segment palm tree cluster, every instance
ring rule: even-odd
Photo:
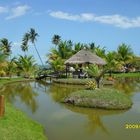
[[[140,65],[138,66],[137,62],[136,64],[136,59],[138,60],[139,57],[136,57],[133,52],[130,46],[127,45],[123,43],[120,45],[119,45],[117,50],[115,51],[111,51],[107,52],[105,47],[97,46],[96,47],[95,43],[86,44],[80,43],[74,43],[70,40],[66,41],[63,41],[59,35],[54,35],[52,39],[52,43],[56,46],[52,48],[51,47],[50,53],[46,56],[48,57],[48,61],[50,65],[54,71],[63,70],[64,70],[65,66],[64,64],[65,60],[66,60],[79,51],[84,48],[87,48],[100,57],[104,59],[107,63],[107,64],[105,67],[105,69],[109,71],[111,75],[112,71],[122,71],[126,72],[133,69],[132,68],[137,65],[135,68],[140,68]]]
[[[35,49],[39,55],[38,51],[36,47],[35,42],[37,39],[38,35],[32,27],[29,32],[25,33],[22,40],[21,49],[25,54],[24,56],[20,55],[17,57],[15,57],[11,58],[12,51],[11,50],[12,46],[12,42],[11,42],[6,38],[0,39],[0,76],[8,76],[10,77],[14,75],[21,75],[27,78],[29,78],[34,75],[33,74],[35,71],[37,67],[35,66],[37,66],[33,57],[34,56],[27,56],[26,53],[28,50],[29,45],[29,41],[34,45]]]

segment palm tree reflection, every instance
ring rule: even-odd
[[[73,112],[74,112],[86,115],[88,119],[88,122],[87,122],[85,127],[90,134],[91,134],[95,133],[98,128],[102,131],[108,135],[109,135],[109,132],[107,128],[103,122],[102,120],[103,116],[107,116],[120,114],[126,112],[123,110],[119,111],[115,110],[108,110],[110,111],[106,110],[98,109],[85,108],[77,107],[70,105],[65,105],[63,104],[65,107]]]
[[[85,127],[90,134],[95,133],[98,128],[100,128],[104,133],[109,134],[109,133],[106,127],[103,123],[102,118],[104,116],[113,115],[114,113],[114,115],[125,112],[123,111],[114,111],[112,110],[110,111],[98,109],[85,108],[77,107],[71,105],[63,104],[64,103],[60,104],[69,110],[71,110],[73,112],[79,113],[87,116],[88,120],[88,122],[86,122],[86,126]],[[55,85],[51,85],[49,89],[48,89],[51,94],[52,97],[55,102],[59,102],[59,103],[61,102],[63,98],[67,96],[73,92],[78,90],[84,87],[71,86],[63,85],[64,86],[57,84]]]
[[[12,103],[14,100],[14,102],[18,99],[20,99],[22,103],[26,104],[27,106],[31,108],[32,112],[32,113],[36,112],[38,106],[36,101],[35,99],[36,95],[37,97],[38,95],[33,89],[31,85],[31,83],[17,83],[15,84],[10,84],[6,85],[4,89],[1,93],[1,94],[5,95],[7,100]]]

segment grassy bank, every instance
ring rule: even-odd
[[[3,140],[46,140],[46,139],[43,133],[43,127],[37,123],[33,121],[29,118],[23,113],[21,111],[17,110],[14,108],[8,103],[6,103],[6,109],[5,116],[2,118],[0,118],[0,139]]]
[[[71,94],[63,100],[63,102],[68,103],[75,104],[73,105],[84,107],[102,108],[107,109],[126,109],[131,107],[132,106],[132,102],[129,98],[128,96],[121,92],[115,89],[114,89],[102,88],[104,89],[87,90],[83,90],[75,92]]]
[[[111,75],[115,78],[122,78],[125,77],[123,78],[127,77],[131,78],[132,77],[140,77],[140,72],[138,73],[123,73],[113,74]],[[109,74],[105,74],[105,76],[109,76]]]
[[[69,78],[65,79],[53,79],[54,84],[55,83],[64,84],[77,85],[86,85],[87,83],[88,82],[93,80],[93,81],[95,80],[90,78],[88,79],[78,79],[72,78]],[[104,80],[100,82],[104,85],[111,85],[114,83],[111,81]]]
[[[0,85],[5,84],[7,84],[15,82],[19,82],[32,80],[34,79],[27,79],[20,77],[18,78],[0,78]]]
[[[43,131],[43,127],[39,124],[35,122],[29,118],[22,112],[16,109],[10,104],[6,102],[5,107],[5,116],[2,118],[0,118],[0,139],[3,140],[18,140],[45,140],[47,139],[44,134]],[[3,86],[4,84],[16,82],[21,81],[26,81],[26,79],[22,78],[13,78],[9,79],[0,79],[0,86]]]

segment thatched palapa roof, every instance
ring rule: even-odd
[[[105,65],[106,63],[103,59],[98,56],[87,49],[83,49],[81,50],[67,60],[66,59],[65,64],[82,64],[86,63],[90,64]]]

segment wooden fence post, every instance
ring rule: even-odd
[[[0,95],[0,117],[3,117],[5,112],[5,106],[4,95]]]

